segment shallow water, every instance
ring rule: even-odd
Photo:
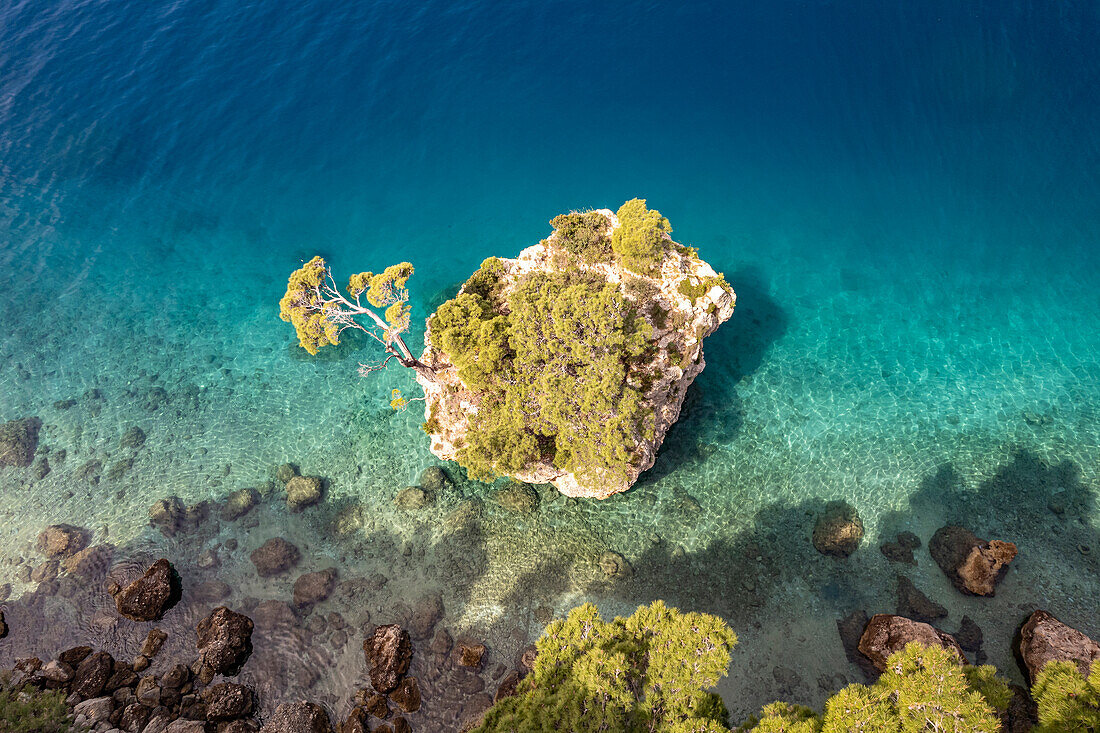
[[[264,706],[306,695],[341,713],[364,676],[361,627],[405,617],[404,605],[438,592],[447,611],[441,625],[489,644],[485,689],[551,616],[589,599],[610,616],[652,599],[722,614],[741,636],[722,692],[736,720],[778,696],[813,705],[860,672],[845,659],[834,622],[854,609],[892,613],[897,572],[948,608],[947,631],[968,615],[984,629],[984,657],[1017,680],[1010,636],[1029,611],[1040,606],[1096,637],[1100,544],[1100,245],[1100,9],[1090,2],[886,3],[653,4],[485,3],[372,4],[187,2],[0,4],[0,265],[3,271],[0,419],[39,415],[52,471],[0,468],[0,583],[13,583],[0,662],[90,641],[129,658],[149,626],[116,621],[101,587],[35,593],[19,570],[39,563],[33,538],[49,522],[86,526],[130,574],[152,556],[171,556],[190,586],[217,577],[231,584],[231,607],[289,599],[296,573],[261,582],[247,555],[271,535],[287,536],[303,550],[302,571],[337,566],[343,580],[364,577],[307,615],[265,625],[243,677],[261,688]],[[357,341],[311,360],[276,313],[287,274],[311,254],[324,254],[339,274],[410,260],[416,325],[488,255],[510,256],[549,233],[546,221],[563,212],[644,196],[738,291],[737,313],[706,345],[707,364],[653,469],[628,493],[600,503],[571,501],[541,487],[537,513],[512,515],[454,465],[444,465],[454,481],[427,510],[400,512],[392,496],[434,464],[414,411],[390,412],[390,389],[416,393],[414,379],[397,368],[361,380],[354,367],[375,353]],[[323,504],[291,515],[275,493],[248,516],[167,538],[147,525],[148,505],[171,494],[190,504],[268,481],[287,460],[329,482]],[[993,599],[961,597],[927,555],[928,537],[948,521],[1019,544],[1020,554]],[[831,500],[850,501],[868,528],[861,550],[844,562],[820,556],[808,541],[816,517]],[[445,729],[477,701],[442,682],[427,691],[416,729]],[[210,605],[190,592],[163,625],[174,633],[158,665],[190,653],[192,627]],[[922,537],[917,566],[891,565],[876,547],[906,528]],[[596,561],[607,548],[624,554],[636,571],[629,581],[605,582]],[[363,525],[345,536],[333,531],[334,518],[360,504]],[[452,513],[469,501],[481,501],[480,516],[464,525]],[[132,425],[148,435],[137,451],[117,444]],[[218,568],[199,567],[202,553],[218,546]],[[102,462],[98,483],[80,477],[93,460]]]

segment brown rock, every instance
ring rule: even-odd
[[[514,696],[516,693],[519,682],[523,679],[519,671],[511,670],[504,678],[500,684],[494,697],[494,703],[504,698]]]
[[[410,723],[403,717],[396,717],[393,722],[393,729],[394,733],[412,733],[412,728]]]
[[[914,641],[927,646],[940,646],[955,652],[963,664],[967,663],[965,655],[953,637],[925,623],[915,621],[900,616],[884,614],[876,614],[869,621],[860,639],[858,648],[874,665],[880,671],[885,670],[888,658],[905,647],[909,643]]]
[[[994,586],[1007,573],[1008,563],[1017,555],[1017,547],[1012,543],[996,540],[988,542],[977,537],[965,528],[949,525],[941,528],[935,533],[929,543],[929,551],[935,561],[957,589],[964,593],[975,595],[990,596],[994,595]]]
[[[601,569],[605,576],[610,579],[625,579],[631,577],[633,573],[633,569],[624,556],[619,553],[612,551],[605,551],[600,557],[598,562]]]
[[[201,583],[193,587],[191,591],[191,596],[195,601],[202,602],[213,603],[223,600],[231,595],[232,589],[227,583],[217,580],[209,580]]]
[[[140,654],[150,659],[158,653],[167,637],[166,633],[160,629],[154,628],[149,631],[140,651]]]
[[[1038,712],[1036,703],[1026,689],[1014,684],[1009,686],[1012,695],[1007,709],[998,714],[1002,722],[1001,733],[1029,733],[1038,726]]]
[[[459,643],[457,649],[458,663],[465,667],[480,668],[482,663],[486,648],[484,644],[475,644]]]
[[[276,600],[270,600],[259,603],[252,612],[253,618],[258,628],[267,631],[280,627],[291,627],[297,625],[297,618],[293,610],[287,603]]]
[[[104,577],[109,569],[113,550],[111,545],[104,544],[86,548],[63,560],[62,566],[68,574],[92,581],[97,581]]]
[[[144,575],[127,586],[115,597],[117,611],[120,615],[135,621],[147,621],[158,620],[179,601],[182,591],[179,576],[169,561],[163,558],[158,560],[146,571]]]
[[[855,508],[844,502],[831,502],[826,506],[824,514],[816,521],[812,536],[813,545],[821,554],[841,558],[847,558],[857,549],[864,535],[864,525]]]
[[[411,641],[408,633],[395,624],[376,627],[372,636],[365,640],[363,645],[367,660],[372,665],[369,674],[372,684],[377,691],[384,694],[393,691],[408,670],[412,655]]]
[[[415,712],[420,709],[421,701],[421,695],[418,680],[414,677],[406,677],[400,682],[398,686],[390,695],[390,699],[400,707],[403,712],[410,713]]]
[[[948,612],[946,608],[932,601],[922,592],[915,587],[908,577],[899,575],[897,579],[897,614],[909,618],[928,623],[947,616]]]
[[[1092,663],[1100,657],[1100,646],[1094,640],[1083,633],[1061,622],[1046,611],[1037,610],[1024,623],[1019,632],[1019,654],[1026,667],[1030,681],[1034,683],[1036,677],[1046,664],[1052,661],[1066,661],[1073,662],[1084,677],[1088,677]]]
[[[363,707],[355,707],[351,711],[343,723],[339,726],[338,733],[370,733],[368,714]]]
[[[42,421],[36,417],[31,417],[9,421],[0,426],[0,466],[26,467],[32,464],[37,447],[39,432],[42,426]]]
[[[282,537],[276,537],[269,540],[251,553],[250,558],[259,576],[265,578],[281,574],[294,567],[300,562],[301,555],[297,547]]]
[[[154,503],[149,509],[150,525],[158,528],[165,537],[172,537],[183,527],[187,516],[187,511],[181,499],[176,496],[169,496]]]
[[[293,597],[295,605],[300,607],[309,606],[323,601],[329,597],[335,587],[337,578],[337,571],[334,567],[320,571],[304,574],[297,579],[293,588]]]
[[[98,652],[90,655],[83,660],[76,669],[71,687],[71,692],[78,695],[83,699],[97,698],[103,691],[107,682],[113,673],[114,661],[110,654],[103,652]]]
[[[868,679],[873,679],[877,677],[879,672],[867,657],[859,651],[859,642],[868,623],[869,619],[865,611],[857,610],[845,617],[836,621],[838,630],[847,659],[860,668]]]
[[[304,702],[286,703],[279,705],[275,712],[260,730],[264,733],[332,733],[332,727],[327,714],[324,709],[314,703]]]
[[[202,695],[206,705],[206,718],[211,721],[226,721],[246,717],[252,713],[254,704],[254,694],[250,687],[228,682],[214,685],[202,691]]]
[[[381,694],[373,694],[364,703],[363,708],[366,712],[375,717],[381,719],[385,719],[389,717],[391,713],[386,696]]]
[[[83,529],[67,524],[47,526],[37,537],[37,548],[39,552],[50,558],[63,558],[68,557],[84,549],[87,543],[87,534]]]
[[[32,582],[37,583],[47,582],[57,578],[59,567],[59,563],[56,558],[44,562],[32,569],[30,578]]]
[[[224,521],[233,521],[248,513],[258,502],[260,497],[257,491],[252,488],[244,488],[228,495],[223,502],[221,510],[221,516]]]
[[[203,666],[221,674],[234,675],[238,673],[252,652],[251,636],[253,629],[253,621],[246,616],[234,612],[223,606],[216,609],[197,625],[197,646]]]
[[[77,646],[62,652],[59,656],[59,660],[75,668],[94,651],[90,646]]]

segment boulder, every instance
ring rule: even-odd
[[[59,524],[46,527],[38,536],[36,546],[39,552],[50,558],[67,558],[82,550],[87,544],[87,533],[81,528],[66,524]]]
[[[412,655],[411,641],[408,633],[396,624],[377,626],[372,635],[364,641],[363,647],[368,662],[371,666],[369,674],[373,686],[379,692],[385,694],[395,690],[401,679],[408,671]]]
[[[954,635],[961,647],[968,652],[977,653],[981,648],[983,641],[983,633],[980,627],[968,616],[964,615],[960,623],[959,629]]]
[[[496,492],[493,498],[499,505],[509,511],[519,514],[529,514],[535,512],[539,507],[540,502],[538,493],[529,484],[513,481]]]
[[[88,699],[78,703],[74,706],[73,711],[74,716],[83,716],[88,723],[98,723],[109,719],[114,709],[113,701],[111,697],[97,697],[99,698]]]
[[[286,484],[286,496],[287,506],[293,511],[299,511],[318,502],[322,496],[322,480],[317,477],[294,476]]]
[[[281,627],[291,627],[297,624],[297,617],[294,611],[287,603],[274,599],[260,602],[252,611],[253,618],[257,627],[264,631],[268,631]]]
[[[288,484],[290,480],[299,475],[299,468],[294,464],[287,463],[279,466],[276,470],[276,478],[284,484]]]
[[[323,601],[330,596],[335,587],[337,578],[337,571],[334,567],[319,571],[304,574],[297,579],[293,588],[293,598],[295,605],[301,607],[310,606]]]
[[[206,718],[211,721],[226,721],[246,717],[252,713],[254,704],[254,695],[251,688],[234,683],[227,682],[211,686],[203,690],[202,695],[206,705]]]
[[[864,535],[864,525],[855,508],[844,502],[831,502],[826,507],[825,511],[815,524],[812,535],[812,542],[817,551],[825,555],[840,558],[847,558],[857,549]]]
[[[943,606],[934,602],[914,586],[908,577],[899,575],[897,579],[897,614],[909,618],[928,623],[947,616],[949,611]]]
[[[427,507],[433,503],[433,496],[427,491],[420,487],[411,486],[403,489],[397,493],[393,501],[398,508],[407,511],[414,511]]]
[[[486,648],[484,644],[459,643],[456,649],[457,663],[464,667],[477,668],[481,667]]]
[[[403,712],[410,713],[419,710],[421,703],[421,695],[417,678],[413,677],[405,677],[398,685],[396,689],[390,693],[390,699],[400,707]]]
[[[99,652],[88,655],[76,668],[70,690],[84,700],[97,697],[103,692],[107,682],[113,673],[114,661],[110,654],[106,652]]]
[[[139,622],[158,620],[179,601],[182,591],[179,577],[171,563],[163,558],[158,560],[147,570],[143,576],[126,586],[115,598],[118,613],[127,618]]]
[[[78,646],[63,651],[58,657],[59,660],[75,668],[94,651],[90,646]]]
[[[986,596],[993,596],[995,584],[1001,580],[1007,571],[1009,562],[1017,555],[1017,549],[1015,544],[998,540],[988,542],[975,536],[972,532],[962,527],[947,525],[936,531],[929,543],[929,550],[933,559],[957,589],[966,594]]]
[[[196,601],[214,603],[222,600],[230,596],[232,591],[231,587],[223,581],[215,580],[210,580],[199,584],[193,587],[191,591],[191,598]]]
[[[126,450],[135,450],[141,447],[146,442],[146,434],[140,427],[134,426],[124,432],[119,441],[119,448]]]
[[[64,559],[62,565],[66,572],[73,576],[92,581],[102,579],[109,569],[114,547],[108,544],[103,544],[86,548]]]
[[[430,466],[421,472],[418,483],[420,487],[433,494],[437,494],[452,487],[452,482],[442,467],[438,466]]]
[[[1045,610],[1036,610],[1027,620],[1020,629],[1018,637],[1019,655],[1025,666],[1030,680],[1033,684],[1036,677],[1046,664],[1052,661],[1066,661],[1073,662],[1084,677],[1088,677],[1093,662],[1100,658],[1100,645],[1087,635],[1061,622]]]
[[[181,499],[176,496],[170,496],[157,501],[149,509],[149,515],[150,525],[156,528],[167,537],[172,537],[184,526],[187,516],[187,510]]]
[[[248,513],[258,502],[260,497],[257,491],[252,488],[244,488],[228,495],[222,503],[221,514],[221,518],[226,521],[233,521]]]
[[[0,426],[0,466],[26,467],[32,464],[38,443],[39,432],[42,426],[42,421],[36,417],[31,417],[9,421]]]
[[[57,660],[51,660],[43,665],[35,675],[35,681],[47,689],[58,689],[72,681],[75,675],[73,667],[63,661]]]
[[[633,575],[633,570],[630,564],[622,554],[612,551],[605,551],[600,557],[598,562],[603,573],[607,578],[616,580],[629,578]]]
[[[197,625],[197,646],[202,664],[217,673],[228,675],[237,674],[252,652],[251,636],[254,626],[250,618],[222,606],[217,608]]]
[[[316,704],[307,702],[283,703],[278,706],[275,712],[261,729],[262,733],[333,733],[331,723],[325,710]]]
[[[297,547],[284,538],[276,537],[270,539],[251,553],[250,558],[259,576],[265,578],[281,574],[298,565],[302,556]]]
[[[879,672],[885,670],[888,658],[905,647],[910,642],[917,642],[926,646],[939,646],[955,652],[962,664],[968,663],[963,651],[951,635],[934,628],[928,624],[895,615],[883,614],[875,614],[869,621],[860,639],[858,646],[859,651],[868,658]]]
[[[412,607],[407,617],[404,621],[412,638],[418,640],[430,638],[436,626],[443,617],[445,610],[442,598],[439,593],[431,593],[419,599]]]

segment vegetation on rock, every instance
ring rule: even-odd
[[[1032,689],[1032,693],[1038,707],[1039,725],[1034,729],[1036,733],[1068,733],[1076,731],[1100,731],[1100,663],[1093,663],[1088,679],[1082,674],[1075,663],[1068,661],[1053,661],[1046,664],[1036,678]]]
[[[923,731],[951,731],[961,733],[996,733],[1001,730],[1001,720],[997,713],[1006,709],[1012,695],[1006,683],[995,676],[996,670],[990,666],[973,667],[960,665],[956,656],[947,649],[911,643],[888,659],[886,671],[873,685],[852,684],[827,700],[823,717],[804,707],[778,703],[764,707],[760,716],[750,719],[738,730],[756,733],[837,733],[853,731],[896,731],[900,733]]]
[[[0,686],[0,729],[6,733],[62,733],[72,730],[72,721],[63,691],[49,691],[37,690],[29,686],[14,688],[3,682]]]
[[[655,274],[671,241],[667,235],[672,231],[669,221],[657,211],[647,209],[645,199],[632,199],[621,206],[617,213],[621,226],[614,230],[611,240],[612,250],[625,267],[637,273],[648,275]]]
[[[736,637],[720,618],[702,613],[682,613],[658,601],[640,608],[630,617],[604,622],[592,603],[575,608],[565,620],[552,621],[537,644],[538,653],[532,673],[518,684],[516,695],[501,700],[487,712],[476,733],[519,733],[551,730],[708,732],[727,730],[727,712],[719,696],[709,691],[726,672]]]

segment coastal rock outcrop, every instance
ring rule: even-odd
[[[888,658],[911,642],[917,642],[926,646],[940,646],[956,653],[961,663],[966,663],[966,657],[962,649],[952,636],[925,623],[912,620],[901,616],[885,614],[875,614],[868,622],[858,644],[859,651],[869,659],[879,671],[885,670]]]
[[[564,296],[536,306],[538,312],[551,309],[565,319],[578,319],[577,313],[622,315],[617,305],[610,310],[594,307],[592,298],[621,298],[629,309],[627,320],[648,346],[643,357],[626,365],[627,399],[615,399],[615,407],[578,407],[603,428],[628,405],[641,419],[633,426],[618,425],[615,439],[622,451],[613,468],[577,463],[575,440],[565,441],[573,470],[554,458],[555,430],[588,434],[587,426],[537,427],[520,439],[508,437],[518,448],[491,470],[529,484],[552,484],[566,496],[604,498],[628,489],[652,464],[669,428],[677,421],[688,388],[705,366],[702,342],[733,314],[736,294],[695,251],[671,241],[669,224],[658,212],[645,209],[645,201],[633,200],[614,213],[607,209],[557,217],[551,237],[522,251],[515,259],[489,258],[451,302],[453,309],[475,307],[484,325],[473,338],[493,340],[482,353],[504,353],[527,341],[517,336],[510,345],[498,350],[509,308],[502,304],[545,276],[567,290],[576,282],[573,305]],[[434,330],[430,320],[417,379],[425,391],[425,425],[431,439],[430,451],[440,459],[462,461],[469,457],[471,435],[486,428],[473,426],[485,419],[485,392],[460,378],[465,359],[445,350],[446,330],[441,321]],[[576,339],[581,343],[601,325],[589,320],[590,326],[546,331],[547,338]],[[600,350],[587,345],[575,349],[580,364]],[[541,394],[572,395],[571,384],[561,383]],[[470,303],[497,303],[495,314]],[[469,319],[460,318],[448,322],[468,329]],[[593,410],[609,410],[607,419],[593,417]],[[617,294],[608,297],[606,286],[613,286]],[[516,364],[528,357],[516,351]],[[561,348],[555,354],[574,353],[573,349]],[[600,295],[577,295],[583,289]],[[540,366],[528,373],[547,373]]]
[[[929,550],[933,559],[958,590],[969,595],[993,596],[996,585],[1007,571],[1008,565],[1018,552],[1015,544],[999,540],[986,541],[975,536],[971,531],[961,527],[948,525],[938,529],[929,542]]]
[[[1045,665],[1052,661],[1068,661],[1076,664],[1081,674],[1087,677],[1094,662],[1100,658],[1100,645],[1087,635],[1063,623],[1045,610],[1036,610],[1024,623],[1019,632],[1019,653],[1032,682]]]
[[[162,618],[165,612],[174,606],[180,599],[182,590],[179,576],[169,561],[163,558],[158,560],[147,570],[143,576],[126,586],[115,598],[117,612],[126,618],[140,622],[156,620]]]

